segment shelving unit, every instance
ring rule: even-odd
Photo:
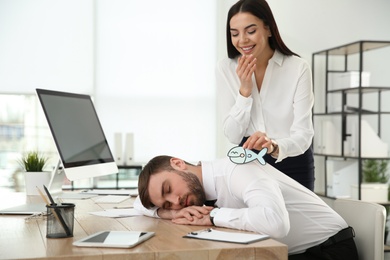
[[[315,132],[313,149],[316,161],[316,181],[320,182],[322,188],[316,192],[328,197],[350,197],[362,200],[362,182],[363,178],[362,169],[363,161],[367,159],[379,159],[390,160],[389,152],[390,146],[390,41],[360,41],[313,53],[312,58],[312,66],[315,100],[313,111],[313,119]],[[387,201],[376,201],[387,203]]]

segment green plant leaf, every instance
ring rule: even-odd
[[[21,162],[22,167],[28,172],[41,172],[45,166],[48,160],[49,159],[45,156],[41,155],[36,151],[30,151],[22,157]]]
[[[389,176],[387,175],[388,161],[389,160],[380,160],[368,159],[363,161],[363,180],[366,182],[372,182],[387,183],[389,179]]]

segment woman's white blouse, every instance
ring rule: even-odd
[[[261,87],[260,93],[256,86],[255,76],[253,76],[253,87],[252,94],[247,98],[239,94],[240,81],[236,73],[237,59],[224,59],[217,64],[217,93],[218,113],[223,117],[223,130],[225,135],[232,144],[239,144],[244,136],[249,136],[258,131],[265,132],[269,138],[276,140],[279,146],[279,155],[276,162],[279,162],[285,158],[302,154],[310,147],[314,133],[312,121],[312,110],[314,99],[310,66],[306,61],[296,56],[286,56],[275,50],[273,57],[269,60]]]

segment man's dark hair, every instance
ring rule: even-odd
[[[156,206],[152,204],[150,200],[150,196],[148,191],[149,181],[151,176],[165,170],[170,171],[174,171],[173,167],[171,165],[170,160],[174,157],[170,156],[162,155],[161,156],[157,156],[150,160],[145,166],[142,170],[139,176],[138,185],[138,191],[141,202],[145,208],[151,208]]]
[[[230,21],[232,17],[238,13],[242,13],[246,12],[251,14],[262,20],[266,26],[268,26],[272,36],[268,38],[269,44],[273,50],[277,50],[283,54],[289,56],[293,55],[300,56],[293,52],[286,46],[281,37],[275,20],[272,12],[268,4],[265,0],[240,0],[235,4],[231,7],[228,13],[226,30],[227,42],[227,47],[228,57],[232,59],[236,58],[240,55],[239,51],[235,48],[231,40]]]
[[[151,208],[155,206],[150,200],[150,196],[148,190],[149,182],[152,175],[162,172],[162,171],[177,172],[171,165],[171,159],[174,157],[165,155],[161,155],[155,157],[148,162],[142,170],[139,176],[138,183],[138,192],[142,205],[146,208]],[[194,165],[185,161],[183,161],[189,165]]]

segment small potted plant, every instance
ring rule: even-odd
[[[21,157],[20,163],[25,172],[25,181],[26,195],[39,195],[36,187],[42,188],[43,185],[48,185],[50,180],[50,171],[44,171],[45,165],[46,167],[49,158],[41,154],[36,151],[30,151]]]
[[[377,202],[388,202],[388,184],[389,177],[387,173],[388,164],[388,160],[383,160],[367,159],[363,161],[363,182],[361,186],[361,199],[363,200]]]

